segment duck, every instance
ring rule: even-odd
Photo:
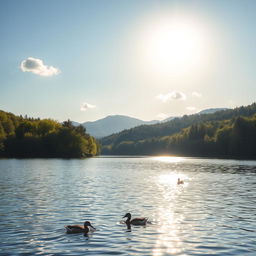
[[[131,213],[126,213],[123,217],[123,218],[127,218],[125,222],[128,227],[131,225],[129,224],[136,225],[146,225],[146,224],[148,220],[148,218],[135,218],[131,220]]]
[[[177,185],[184,184],[184,181],[179,178],[178,177]]]
[[[82,233],[87,234],[90,230],[89,226],[90,227],[94,229],[95,230],[96,230],[91,224],[89,221],[85,221],[84,224],[85,225],[71,225],[65,226],[66,230],[66,231],[68,234],[75,233]]]

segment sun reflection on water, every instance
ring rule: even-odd
[[[177,173],[172,173],[170,174],[163,174],[158,177],[158,181],[160,184],[172,186],[177,186],[178,179],[179,179],[185,183],[181,185],[183,186],[187,186],[188,185],[188,181],[189,179],[186,175]]]
[[[169,163],[176,163],[180,162],[185,161],[185,158],[181,157],[169,156],[159,156],[157,157],[153,157],[153,159],[159,161]]]
[[[160,224],[158,230],[159,235],[158,236],[155,243],[155,247],[153,250],[153,255],[156,256],[164,255],[169,254],[176,254],[182,251],[182,242],[180,239],[176,222],[174,215],[174,212],[166,207],[161,207],[158,212]]]
[[[181,224],[184,218],[182,211],[180,208],[180,197],[189,183],[189,177],[183,173],[179,173],[173,170],[172,172],[167,173],[157,176],[155,181],[158,188],[159,194],[159,202],[158,209],[157,218],[159,222],[158,229],[158,234],[153,251],[153,256],[170,255],[174,255],[182,253],[184,249],[183,242],[181,238],[182,226]],[[162,157],[158,160],[168,162],[173,162],[182,161],[182,158],[162,158]],[[181,185],[177,184],[178,177],[185,182]]]

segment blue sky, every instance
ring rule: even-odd
[[[255,18],[256,2],[252,0],[242,1],[204,1],[153,1],[147,0],[131,1],[82,0],[71,1],[57,0],[53,1],[1,0],[0,5],[0,31],[1,35],[0,48],[0,109],[19,115],[25,115],[44,118],[48,117],[61,121],[69,119],[80,122],[99,119],[108,115],[119,114],[149,120],[194,113],[202,109],[214,107],[233,107],[250,104],[255,101],[256,91],[256,50],[256,22]]]

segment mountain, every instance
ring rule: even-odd
[[[210,109],[206,109],[199,112],[196,114],[212,114],[219,111],[227,110],[229,108],[208,108]]]
[[[78,122],[72,121],[71,122],[73,126],[77,126],[82,125]]]
[[[170,121],[151,125],[145,125],[125,130],[119,133],[108,136],[101,139],[100,142],[102,145],[102,154],[152,154],[162,151],[168,147],[168,141],[165,139],[171,136],[180,133],[185,129],[190,129],[192,133],[196,129],[192,127],[203,125],[199,130],[205,130],[209,129],[208,139],[214,141],[220,134],[225,136],[224,131],[220,127],[228,127],[225,129],[232,129],[234,120],[241,116],[245,118],[249,117],[250,118],[256,114],[256,102],[246,107],[242,106],[238,108],[223,110],[210,114],[203,114],[185,115],[179,118],[175,118]],[[185,135],[181,133],[180,137],[185,137]],[[175,144],[175,138],[171,142]],[[166,142],[163,147],[162,141]],[[208,123],[211,128],[208,128]],[[238,126],[234,126],[235,129]],[[228,121],[228,123],[224,122]]]
[[[205,109],[195,114],[200,114],[198,115],[205,114],[212,114],[219,111],[226,110],[229,108],[208,108],[210,109]],[[172,120],[176,118],[181,118],[181,115],[180,117],[178,116],[171,116],[161,121],[163,124],[163,122],[167,122]]]
[[[102,138],[108,136],[112,134],[118,133],[124,130],[130,129],[138,126],[145,125],[151,125],[159,123],[164,123],[172,120],[176,118],[180,118],[182,117],[177,117],[171,116],[161,121],[157,120],[147,121],[145,121],[127,116],[121,115],[111,115],[104,118],[95,121],[89,122],[80,123],[73,121],[72,120],[72,124],[75,126],[81,125],[85,127],[87,132],[91,135],[97,138]],[[207,109],[203,110],[196,114],[206,114],[213,113],[218,111],[225,110],[224,108],[214,108],[210,109]]]
[[[91,122],[85,122],[81,124],[86,128],[87,133],[97,138],[101,138],[109,135],[115,133],[138,126],[143,125],[149,125],[154,124],[160,122],[156,120],[150,121],[145,121],[138,119],[122,115],[113,115]]]
[[[162,122],[167,122],[174,119],[174,118],[178,118],[179,117],[175,117],[171,116],[161,121]]]

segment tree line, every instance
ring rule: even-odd
[[[15,116],[14,114],[0,111],[0,157],[7,157],[27,158],[34,157],[51,158],[55,157],[66,158],[79,158],[93,156],[99,154],[100,147],[97,141],[93,137],[88,134],[83,126],[73,126],[70,120],[60,123],[51,119],[27,118],[29,117]]]
[[[256,102],[250,105],[245,107],[244,106],[233,109],[229,109],[220,111],[210,114],[203,114],[185,115],[180,118],[175,118],[172,120],[167,122],[159,123],[152,125],[143,125],[130,129],[125,130],[115,134],[100,139],[100,143],[104,146],[117,144],[124,141],[136,141],[141,140],[150,139],[154,137],[158,137],[169,136],[175,133],[179,132],[184,128],[186,128],[194,124],[202,123],[212,121],[220,121],[225,120],[232,119],[238,116],[244,116],[248,117],[256,113]]]
[[[118,137],[109,144],[103,144],[102,149],[102,154],[135,155],[149,155],[170,154],[188,156],[223,157],[247,158],[256,159],[256,103],[249,106],[237,108],[233,110],[225,110],[213,114],[185,116],[177,120],[173,120],[164,125],[169,127],[169,134],[163,133],[163,136],[154,136],[159,133],[153,133],[145,139],[132,139],[137,136],[128,136],[120,141],[120,137],[124,137],[124,133],[119,134],[122,136],[112,135]],[[136,132],[136,128],[125,131],[126,134]],[[147,132],[147,126],[143,127],[136,127],[139,131],[144,127]]]

